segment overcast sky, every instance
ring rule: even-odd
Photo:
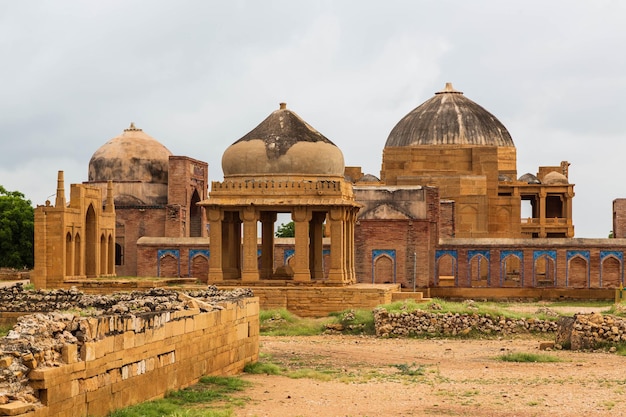
[[[221,155],[228,146],[254,128],[282,102],[342,149],[347,165],[363,166],[363,171],[379,176],[383,146],[391,129],[402,117],[449,83],[492,113],[509,129],[517,148],[518,176],[570,160],[570,182],[575,183],[574,218],[576,237],[606,237],[612,227],[612,199],[626,197],[626,123],[626,2],[620,0],[486,1],[409,0],[405,1],[201,1],[123,0],[89,1],[0,1],[0,185],[11,191],[20,191],[37,206],[56,193],[56,171],[65,170],[66,187],[87,180],[88,161],[99,147],[128,127],[131,121],[175,153],[209,162],[209,180],[222,180]]]

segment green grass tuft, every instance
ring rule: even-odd
[[[188,388],[168,393],[165,398],[136,405],[112,412],[109,417],[230,417],[234,415],[231,405],[241,405],[241,400],[234,399],[228,395],[234,392],[241,391],[251,384],[238,378],[210,376],[201,378],[198,383]],[[210,407],[201,409],[195,407],[199,404],[206,405],[215,402],[226,405],[215,408]]]
[[[552,355],[543,354],[527,353],[520,352],[516,353],[511,353],[500,355],[496,359],[507,362],[537,363],[561,362],[561,359],[557,357]]]
[[[318,335],[323,333],[324,325],[331,319],[327,318],[301,318],[291,313],[285,309],[279,309],[277,310],[265,310],[260,312],[260,331],[262,335],[275,336],[305,336]]]
[[[391,365],[398,369],[402,375],[413,376],[419,376],[424,375],[425,371],[425,365],[419,365],[419,366],[414,363],[410,365],[406,364],[397,364]]]
[[[252,374],[281,375],[283,372],[282,368],[278,365],[273,363],[263,362],[256,362],[254,363],[249,363],[244,366],[244,372]]]

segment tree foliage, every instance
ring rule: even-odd
[[[294,222],[292,221],[290,222],[284,225],[284,223],[280,225],[275,233],[275,237],[282,238],[295,237],[295,233]]]
[[[23,268],[32,268],[34,264],[34,211],[30,201],[25,198],[24,194],[17,191],[7,191],[4,187],[0,185],[0,267]]]

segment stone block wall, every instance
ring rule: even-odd
[[[257,287],[253,289],[254,295],[260,299],[260,304],[264,310],[284,308],[301,317],[324,317],[330,313],[342,311],[348,308],[358,309],[363,308],[370,309],[382,304],[392,303],[392,294],[399,290],[399,285],[373,285],[357,284],[347,287],[322,287],[294,286],[266,287]]]
[[[259,303],[257,298],[246,298],[224,303],[221,309],[206,312],[196,309],[160,312],[147,319],[136,316],[106,316],[83,318],[82,327],[86,341],[82,344],[66,344],[62,350],[63,363],[53,367],[35,367],[28,374],[30,384],[42,405],[14,401],[0,406],[0,414],[36,417],[104,416],[113,410],[163,396],[167,391],[179,389],[191,385],[204,375],[231,375],[241,372],[245,364],[258,360]]]

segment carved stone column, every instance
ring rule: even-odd
[[[331,240],[330,259],[329,282],[340,284],[343,284],[347,282],[345,259],[346,246],[345,225],[345,209],[342,207],[331,207],[329,214],[330,226],[330,236]]]
[[[310,223],[309,242],[309,258],[311,274],[311,278],[315,280],[323,280],[324,276],[323,251],[323,226],[326,216],[326,212],[314,212]]]
[[[222,226],[224,215],[222,211],[217,207],[210,207],[207,211],[207,216],[209,221],[210,249],[208,283],[223,281],[224,277],[223,275],[222,254],[223,247],[222,246]]]
[[[274,271],[274,225],[277,219],[277,214],[274,212],[262,212],[260,218],[262,225],[261,263],[260,278],[267,279],[271,278]]]
[[[259,214],[254,206],[247,206],[242,210],[241,214],[243,222],[243,251],[242,274],[241,272],[242,281],[258,281],[260,277],[259,273],[257,253],[258,251],[257,225]]]
[[[546,230],[546,200],[547,194],[545,189],[541,187],[539,194],[539,217],[540,227],[539,238],[543,238],[547,237]]]
[[[311,211],[304,206],[296,206],[292,212],[292,220],[294,221],[295,237],[294,272],[294,280],[297,281],[307,282],[311,280],[311,275],[309,261],[309,225],[312,215]]]
[[[223,214],[222,237],[222,267],[224,279],[241,279],[241,221],[238,212],[228,211]]]

